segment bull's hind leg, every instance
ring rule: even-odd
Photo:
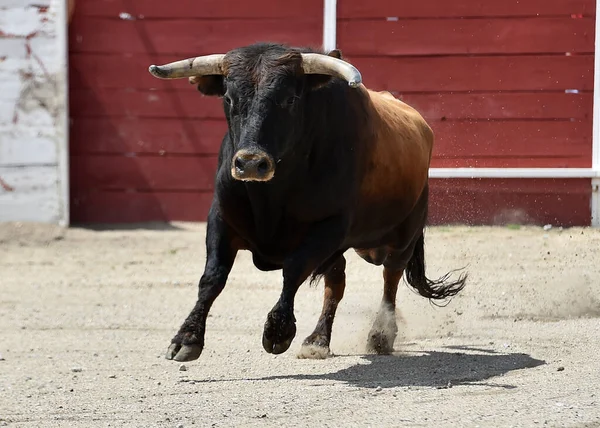
[[[329,348],[332,331],[332,327],[337,307],[343,297],[345,288],[345,273],[346,261],[344,256],[340,256],[325,274],[324,298],[322,312],[313,333],[306,338],[298,355],[299,358],[305,358],[320,359],[325,358],[331,353]]]
[[[382,301],[374,322],[368,336],[367,343],[367,351],[382,354],[388,354],[392,352],[395,339],[398,331],[395,313],[396,303],[396,296],[399,282],[403,274],[403,268],[396,268],[385,266],[383,271],[384,285],[384,289]]]
[[[379,266],[384,265],[383,275],[384,283],[384,288],[382,300],[374,322],[367,338],[367,352],[374,352],[380,354],[387,354],[393,352],[393,345],[398,331],[395,313],[397,288],[408,259],[413,249],[412,245],[404,250],[400,250],[389,247],[382,247],[371,249],[356,249],[357,254],[369,263]]]

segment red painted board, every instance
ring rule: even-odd
[[[591,122],[539,121],[435,121],[430,123],[436,136],[433,167],[484,166],[589,167],[591,163]],[[71,150],[72,154],[95,153],[216,154],[226,129],[225,121],[179,121],[175,119],[75,118],[71,128]]]
[[[69,30],[69,52],[122,53],[139,54],[145,53],[160,54],[169,54],[173,58],[225,52],[236,47],[260,41],[273,41],[303,45],[310,44],[318,46],[322,43],[322,16],[302,19],[268,19],[246,20],[231,19],[215,20],[211,19],[201,20],[184,19],[176,20],[141,20],[137,21],[117,20],[90,17],[83,20],[74,20]]]
[[[478,157],[469,155],[461,156],[440,157],[434,156],[431,163],[431,168],[537,168],[580,168],[589,167],[591,163],[590,159],[576,154],[569,156],[555,156],[550,154],[546,156],[529,157],[500,154],[490,154],[492,155]]]
[[[74,89],[69,92],[69,100],[72,110],[71,117],[143,117],[168,118],[196,118],[225,119],[221,97],[204,96],[193,87],[188,86],[176,91],[133,89],[106,89],[102,88]]]
[[[540,55],[536,56],[432,57],[345,57],[361,71],[365,84],[372,89],[405,92],[491,91],[563,90],[568,89],[593,90],[594,55],[566,56]],[[195,88],[188,83],[187,79],[171,80],[157,79],[147,72],[149,65],[166,63],[181,58],[173,54],[154,56],[147,54],[131,54],[107,55],[70,52],[69,89],[126,88],[173,90],[189,90],[196,94]]]
[[[434,225],[459,223],[472,225],[521,223],[550,224],[557,226],[584,226],[590,223],[590,204],[591,187],[589,179],[552,180],[548,179],[511,179],[503,180],[431,179],[429,224]],[[211,192],[118,192],[96,191],[74,191],[72,195],[71,214],[73,223],[92,222],[110,223],[152,221],[205,221],[212,198]]]
[[[158,221],[206,221],[212,198],[212,192],[144,192],[76,191],[72,193],[70,209],[71,219],[74,224],[83,223],[124,223]]]
[[[70,153],[75,154],[110,153],[167,154],[217,154],[223,137],[227,129],[226,122],[222,120],[213,121],[209,120],[187,120],[152,118],[145,118],[102,117],[98,118],[75,118],[71,120],[70,135]]]
[[[529,93],[484,93],[470,94],[462,93],[418,94],[394,95],[415,108],[429,121],[439,120],[476,119],[562,119],[592,120],[593,94],[589,92],[577,94],[531,92]]]
[[[177,191],[205,191],[213,189],[217,160],[215,156],[204,157],[200,156],[131,156],[101,155],[71,155],[70,162],[71,188],[76,189],[92,189],[107,190],[126,189],[166,191],[172,190]]]
[[[576,52],[581,53],[594,53],[594,33],[595,23],[593,18],[574,19],[568,18],[521,18],[519,19],[431,19],[388,21],[383,19],[375,20],[343,21],[337,22],[338,45],[345,55],[379,55],[398,56],[402,55],[497,54],[554,53]]]
[[[468,166],[489,167],[591,167],[591,158],[592,126],[591,122],[526,121],[501,121],[477,122],[444,121],[431,123],[436,137],[433,155],[433,167],[464,167]]]
[[[401,1],[379,0],[371,0],[369,1],[344,1],[338,2],[337,10],[338,18],[345,19],[389,17],[410,18],[435,17],[506,17],[510,16],[519,17],[564,15],[568,16],[577,15],[595,16],[595,0],[510,0],[492,1],[470,0],[453,1],[441,0]]]
[[[204,0],[200,3],[196,0],[178,0],[174,2],[170,2],[151,0],[135,0],[131,1],[115,0],[84,0],[77,2],[75,10],[75,19],[81,19],[88,16],[105,17],[120,19],[149,19],[184,18],[188,19],[197,18],[304,18],[312,16],[322,16],[323,10],[323,0],[283,1],[258,0],[234,2],[219,0]],[[119,18],[120,13],[128,13],[131,17],[126,16]]]
[[[586,226],[590,224],[591,214],[590,208],[591,186],[590,179],[431,179],[430,184],[429,224],[435,225],[446,224],[497,225],[513,223],[564,226]]]
[[[69,89],[91,89],[104,88],[162,90],[188,90],[200,95],[194,86],[189,84],[188,79],[165,80],[154,77],[148,71],[149,66],[155,64],[163,64],[183,58],[183,57],[171,54],[159,55],[148,53],[133,54],[129,53],[113,53],[105,54],[79,53],[71,51],[69,55]]]
[[[593,55],[568,56],[539,56],[446,57],[404,58],[378,57],[348,57],[349,61],[361,71],[365,85],[374,89],[404,92],[490,91],[501,91],[564,90],[568,89],[593,90],[593,81],[594,59]]]
[[[589,92],[577,94],[532,92],[524,93],[476,93],[400,94],[394,91],[394,95],[416,108],[428,120],[453,119],[522,119],[526,118],[545,119],[566,119],[591,120],[593,101],[593,95]],[[90,88],[92,89],[72,89],[69,94],[72,110],[71,117],[123,117],[189,118],[200,119],[207,118],[224,119],[222,100],[217,97],[205,97],[191,88],[185,87],[174,91]]]

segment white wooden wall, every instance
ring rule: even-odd
[[[0,221],[34,221],[68,225],[68,176],[67,99],[66,38],[67,24],[64,0],[0,0]]]

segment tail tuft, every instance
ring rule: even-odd
[[[425,270],[424,237],[422,233],[418,240],[411,258],[408,263],[405,271],[406,277],[406,282],[411,286],[422,296],[432,300],[440,300],[447,299],[456,295],[465,287],[468,274],[464,273],[455,281],[448,281],[450,275],[458,270],[451,271],[435,281],[426,277]],[[446,305],[431,302],[439,306],[444,306]]]

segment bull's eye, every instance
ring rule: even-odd
[[[296,100],[296,97],[294,96],[290,96],[285,98],[279,103],[280,106],[285,108],[289,108],[293,106]]]
[[[226,108],[229,110],[230,114],[235,115],[237,112],[237,105],[229,95],[225,94],[223,97]]]

